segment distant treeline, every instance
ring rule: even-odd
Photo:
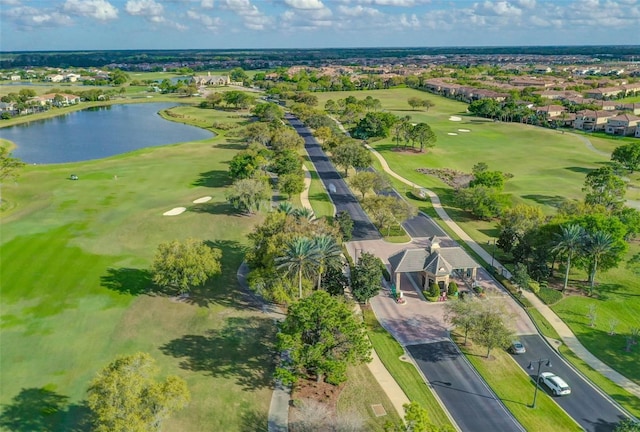
[[[137,65],[145,63],[154,64],[176,62],[205,62],[209,67],[216,64],[227,66],[241,66],[246,69],[268,68],[271,62],[279,62],[279,66],[285,66],[305,64],[313,65],[323,61],[336,61],[350,59],[372,59],[395,58],[399,59],[424,55],[569,55],[596,57],[607,60],[630,60],[633,56],[640,57],[640,45],[625,45],[623,46],[522,46],[500,47],[434,47],[412,48],[355,48],[309,49],[219,50],[129,50],[81,51],[0,52],[0,69],[7,69],[19,67],[102,67],[109,64],[124,64]]]

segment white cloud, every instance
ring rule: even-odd
[[[70,16],[53,11],[42,10],[26,6],[21,6],[3,12],[3,14],[20,29],[25,30],[41,27],[53,27],[68,26],[74,24]]]
[[[18,6],[22,3],[21,2],[20,0],[0,0],[0,4],[4,5],[13,6]]]
[[[209,30],[214,31],[218,30],[222,23],[222,20],[218,17],[212,17],[205,14],[202,14],[192,10],[188,10],[187,13],[187,17],[199,23]]]
[[[487,0],[481,6],[476,4],[475,11],[480,15],[495,15],[507,17],[512,17],[519,16],[523,13],[521,9],[513,5],[509,2],[505,1],[492,2]]]
[[[516,2],[515,3],[522,8],[527,9],[534,9],[536,5],[536,0],[516,0]]]
[[[158,3],[153,0],[128,0],[125,6],[125,11],[131,15],[148,17],[150,19],[154,18],[161,17],[164,11],[162,4]]]
[[[285,4],[295,9],[309,10],[320,9],[325,7],[321,0],[284,0]]]
[[[202,0],[201,3],[201,7],[207,9],[212,9],[214,6],[214,0]]]
[[[248,0],[223,0],[221,6],[226,9],[232,11],[241,17],[243,20],[245,27],[251,30],[263,30],[272,24],[273,18],[264,14],[254,5]]]
[[[118,10],[109,2],[105,0],[67,0],[63,6],[63,10],[68,13],[75,15],[90,17],[98,20],[105,21],[117,19],[118,15]]]
[[[352,17],[356,17],[377,16],[382,15],[380,11],[374,8],[358,5],[351,7],[339,5],[337,11],[342,15]]]
[[[420,27],[420,23],[416,15],[412,14],[409,18],[404,14],[403,13],[400,17],[400,21],[399,21],[401,26],[411,28],[416,28]]]
[[[341,3],[358,4],[371,5],[378,6],[401,7],[412,7],[417,5],[431,3],[431,0],[339,0],[343,2]]]

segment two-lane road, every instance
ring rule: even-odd
[[[310,131],[301,121],[291,114],[287,114],[286,119],[297,132],[305,140],[305,148],[321,180],[322,180],[334,203],[338,212],[345,211],[349,213],[354,223],[352,235],[352,240],[370,240],[383,238],[369,219],[356,198],[324,152],[319,144]]]
[[[552,367],[546,367],[546,363],[542,363],[541,372],[551,372],[561,377],[568,383],[572,390],[570,395],[559,397],[552,397],[579,425],[587,431],[598,432],[605,432],[614,430],[618,422],[626,418],[623,412],[599,391],[594,388],[579,375],[538,335],[525,335],[519,337],[526,348],[526,353],[512,356],[518,363],[531,377],[531,396],[533,400],[534,389],[537,372],[537,363],[532,364],[536,369],[532,371],[527,369],[530,361],[536,361],[542,359],[549,359]],[[551,396],[551,392],[541,383],[539,391],[545,392]]]

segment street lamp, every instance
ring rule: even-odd
[[[493,272],[493,270],[495,257],[496,244],[496,240],[495,239],[493,240],[488,240],[487,243],[489,246],[493,241],[492,256],[491,267]]]
[[[527,369],[533,371],[535,368],[533,364],[533,363],[537,363],[538,364],[537,371],[536,380],[536,385],[532,407],[533,408],[535,408],[536,404],[536,400],[537,394],[539,388],[539,384],[540,372],[542,363],[545,363],[546,367],[552,367],[552,365],[550,359],[540,359],[538,360],[530,361],[529,366],[528,364]]]

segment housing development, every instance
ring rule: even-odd
[[[557,47],[78,51],[0,52],[0,280],[1,286],[0,431],[618,431],[640,431],[640,63],[638,46]],[[142,5],[127,2],[131,15],[144,13]]]

